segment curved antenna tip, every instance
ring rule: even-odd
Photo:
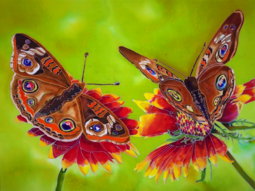
[[[120,82],[115,82],[114,85],[120,85]]]
[[[89,54],[87,51],[85,54],[85,56],[86,58]]]

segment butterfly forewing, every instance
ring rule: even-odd
[[[233,70],[231,68],[221,64],[212,65],[207,68],[199,77],[198,80],[198,84],[200,92],[205,96],[207,105],[208,111],[210,115],[210,120],[212,124],[216,120],[222,116],[222,113],[233,92],[235,84],[235,78]]]
[[[212,64],[219,63],[226,63],[231,59],[232,59],[236,52],[238,44],[238,40],[240,31],[243,24],[244,18],[244,16],[241,10],[237,10],[231,14],[225,21],[221,26],[213,37],[208,46],[203,56],[199,62],[197,69],[196,76],[197,76],[208,66]]]
[[[172,78],[178,79],[178,77],[172,73],[162,66],[156,63],[155,60],[150,60],[150,59],[135,52],[131,50],[124,47],[119,47],[119,50],[122,55],[128,60],[132,63],[148,78],[153,82],[156,83],[160,83],[162,80]]]
[[[201,112],[197,107],[195,104],[198,100],[194,100],[191,93],[187,88],[183,82],[179,80],[167,80],[159,84],[161,92],[167,101],[179,111],[181,111],[191,116],[198,121],[204,122],[206,120]]]
[[[33,76],[33,78],[42,80],[50,83],[54,83],[61,86],[66,87],[70,86],[71,82],[69,77],[67,73],[61,65],[41,44],[30,37],[24,34],[17,34],[13,36],[12,41],[13,49],[13,53],[11,61],[11,67],[16,74],[29,77]]]

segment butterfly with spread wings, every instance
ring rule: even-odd
[[[234,91],[235,85],[235,78],[233,70],[229,67],[225,65],[235,54],[237,49],[239,33],[243,24],[244,18],[242,11],[238,10],[229,16],[221,26],[213,37],[199,63],[195,77],[191,76],[187,77],[182,81],[178,76],[178,71],[174,73],[170,71],[156,60],[145,57],[131,50],[124,47],[119,47],[120,53],[128,60],[132,63],[148,78],[153,82],[159,84],[159,89],[155,90],[153,94],[144,94],[148,101],[136,101],[134,102],[148,114],[140,117],[141,122],[138,135],[147,137],[160,135],[169,132],[173,135],[179,135],[180,139],[174,142],[160,147],[148,155],[144,161],[138,164],[136,168],[139,172],[148,163],[150,163],[145,175],[156,176],[156,181],[163,172],[165,181],[170,175],[172,180],[180,176],[182,167],[186,177],[189,169],[189,164],[191,159],[196,170],[200,169],[202,170],[206,167],[207,157],[215,165],[217,161],[217,155],[221,157],[225,160],[231,162],[226,154],[227,150],[225,143],[213,135],[212,130],[216,120],[221,118],[225,108],[229,101]]]
[[[74,80],[65,70],[52,54],[38,42],[25,34],[15,34],[12,39],[13,53],[11,58],[10,67],[14,72],[13,79],[11,83],[11,97],[20,114],[17,118],[17,121],[27,122],[33,125],[32,129],[28,131],[28,135],[33,136],[41,136],[39,145],[44,146],[52,144],[48,158],[55,158],[64,154],[62,165],[64,169],[77,162],[82,172],[87,174],[90,167],[94,173],[98,167],[98,163],[102,164],[108,171],[112,171],[109,163],[114,159],[120,163],[122,162],[120,153],[124,152],[132,156],[136,156],[133,150],[138,151],[130,141],[130,136],[137,133],[138,122],[127,118],[132,109],[127,107],[122,107],[124,102],[117,100],[121,97],[111,94],[102,95],[101,89],[96,89],[87,91],[85,83],[78,80]]]

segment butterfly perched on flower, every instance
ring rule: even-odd
[[[241,10],[237,10],[231,14],[221,26],[211,40],[199,62],[197,69],[196,76],[192,76],[193,69],[188,77],[168,66],[159,62],[155,59],[150,59],[124,47],[119,47],[120,53],[128,60],[132,63],[148,78],[153,82],[159,85],[159,89],[155,89],[153,94],[147,92],[145,96],[148,101],[135,101],[136,104],[148,114],[140,117],[140,123],[138,136],[152,137],[167,133],[173,138],[171,143],[161,146],[149,154],[144,161],[138,164],[135,169],[139,171],[149,163],[149,166],[146,171],[146,176],[155,177],[156,182],[162,174],[165,182],[169,176],[173,181],[180,176],[183,170],[184,176],[188,175],[191,160],[194,167],[198,172],[199,169],[204,170],[207,163],[207,158],[212,164],[217,164],[217,155],[227,162],[232,162],[227,155],[227,147],[225,143],[214,135],[214,123],[232,112],[231,110],[225,110],[237,96],[235,86],[235,78],[234,71],[229,67],[225,65],[236,53],[238,43],[239,33],[243,24],[244,18],[243,14]],[[184,80],[180,80],[179,75],[184,76]],[[172,73],[168,68],[176,71]],[[226,120],[223,122],[231,122]],[[233,120],[236,119],[229,117]]]
[[[112,94],[105,94],[104,96],[99,88],[88,91],[84,83],[78,80],[74,80],[65,70],[52,54],[43,47],[39,42],[24,34],[15,34],[12,39],[13,53],[11,58],[10,67],[14,72],[13,79],[11,83],[11,96],[14,103],[20,113],[16,120],[30,123],[34,127],[28,131],[28,135],[33,136],[40,136],[40,146],[52,145],[49,154],[49,158],[55,158],[63,154],[62,167],[65,169],[76,162],[83,173],[87,174],[90,168],[94,172],[96,172],[99,162],[107,171],[111,171],[111,166],[109,162],[113,162],[113,158],[119,163],[123,162],[120,153],[123,152],[135,157],[136,148],[130,141],[130,135],[137,134],[138,121],[127,118],[132,109],[127,107],[122,107],[124,102],[119,100],[120,97]]]

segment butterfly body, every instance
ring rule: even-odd
[[[41,44],[25,34],[15,34],[12,40],[13,52],[10,65],[15,74],[11,83],[11,95],[14,103],[22,116],[26,118],[28,122],[45,133],[48,136],[56,140],[67,141],[71,141],[79,138],[82,133],[87,139],[94,142],[111,141],[117,144],[125,144],[129,142],[129,132],[125,124],[108,108],[92,96],[86,94],[86,90],[85,83],[77,80],[72,80],[71,76],[67,73],[61,65]]]
[[[172,105],[176,109],[178,114],[177,121],[180,125],[180,129],[186,128],[187,124],[194,130],[186,129],[184,133],[193,134],[200,136],[205,136],[209,134],[216,120],[222,116],[225,107],[233,92],[235,84],[235,78],[233,70],[229,67],[224,65],[235,55],[237,47],[239,33],[243,23],[243,11],[237,10],[229,16],[218,30],[209,44],[197,67],[197,72],[195,77],[191,76],[187,77],[183,81],[173,73],[161,65],[157,64],[157,60],[147,58],[131,50],[124,47],[119,48],[121,54],[137,67],[143,74],[153,82],[159,84],[160,91],[166,101]],[[180,121],[187,121],[184,124]]]

